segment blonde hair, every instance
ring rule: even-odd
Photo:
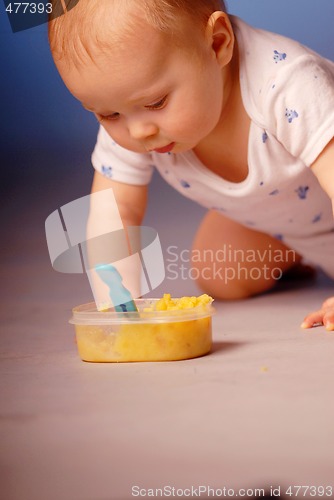
[[[68,63],[78,65],[88,58],[94,60],[92,48],[101,52],[106,50],[113,46],[121,46],[125,36],[135,28],[138,15],[150,25],[159,31],[176,39],[181,38],[182,34],[180,19],[187,18],[196,23],[200,28],[204,29],[211,14],[216,11],[226,11],[224,0],[80,0],[72,0],[73,6],[69,0],[67,4],[67,11],[54,19],[50,19],[48,28],[50,48],[55,60],[65,59]],[[134,6],[137,16],[133,16],[133,22],[122,23],[122,14],[128,6]],[[62,7],[64,0],[53,0],[53,10],[58,12]]]
[[[204,28],[210,16],[214,11],[226,11],[225,3],[224,0],[142,0],[148,22],[157,29],[163,32],[169,33],[174,30],[180,17],[180,14],[187,15],[195,21],[200,22]]]

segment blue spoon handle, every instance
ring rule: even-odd
[[[122,282],[122,278],[119,272],[113,265],[109,264],[100,264],[95,267],[95,269],[98,274],[103,281],[108,286],[109,290],[109,295],[114,307],[117,312],[137,312],[138,310],[132,297],[130,292],[124,286]]]

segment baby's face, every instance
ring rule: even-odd
[[[95,60],[82,65],[79,69],[57,65],[66,84],[75,97],[79,99],[85,108],[93,112],[114,141],[126,149],[136,152],[143,153],[154,150],[162,153],[172,151],[176,153],[193,149],[214,129],[221,117],[223,98],[223,72],[210,45],[205,42],[204,35],[199,32],[198,39],[194,41],[194,36],[185,37],[184,45],[178,46],[168,38],[148,25],[128,36],[128,42],[121,46],[119,50],[112,49],[106,53],[97,55]]]

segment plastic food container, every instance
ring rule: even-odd
[[[94,303],[84,304],[74,308],[70,323],[75,325],[77,343],[79,354],[82,360],[93,362],[123,362],[146,361],[167,361],[188,359],[204,355],[210,351],[212,343],[212,316],[214,309],[211,304],[201,305],[187,309],[160,311],[144,311],[153,306],[159,299],[138,299],[135,301],[139,312],[98,312]]]

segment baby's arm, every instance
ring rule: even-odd
[[[113,189],[114,194],[120,214],[122,220],[125,227],[130,226],[137,226],[141,225],[145,213],[147,201],[147,185],[132,185],[115,181],[110,179],[95,171],[92,187],[92,193],[111,188]],[[97,219],[100,217],[108,217],[108,210],[103,206],[99,207],[96,207],[96,213],[91,213],[92,217]],[[103,213],[99,213],[100,210]]]
[[[334,217],[334,138],[331,141],[322,152],[312,166],[312,170],[318,179],[320,184],[326,193],[328,194],[332,201],[333,215]],[[327,330],[334,330],[334,297],[331,297],[324,302],[321,309],[306,316],[301,326],[304,328],[309,328],[316,324],[323,324]]]
[[[112,188],[114,197],[108,193],[102,197],[92,198],[87,228],[88,242],[91,235],[100,234],[106,234],[106,232],[121,230],[120,215],[126,233],[126,228],[130,226],[140,226],[143,220],[146,208],[147,200],[147,193],[148,189],[146,185],[132,185],[115,181],[105,177],[96,171],[94,177],[92,188],[93,193]],[[124,258],[118,261],[116,266],[123,279],[123,283],[135,298],[141,295],[140,281],[141,270],[140,263],[137,258],[127,258],[124,254]],[[96,246],[90,247],[88,243],[88,256],[93,268],[96,263],[96,255],[100,255],[100,251],[96,254]],[[99,281],[93,272],[90,276],[91,283],[96,291],[100,290]],[[128,245],[127,252],[129,256],[135,254],[129,246],[129,239],[126,237]],[[114,196],[117,203],[118,211],[115,209]],[[115,245],[112,240],[109,245]],[[122,240],[122,236],[120,236],[120,245]],[[108,248],[106,254],[108,256]],[[108,240],[106,242],[108,246]]]

